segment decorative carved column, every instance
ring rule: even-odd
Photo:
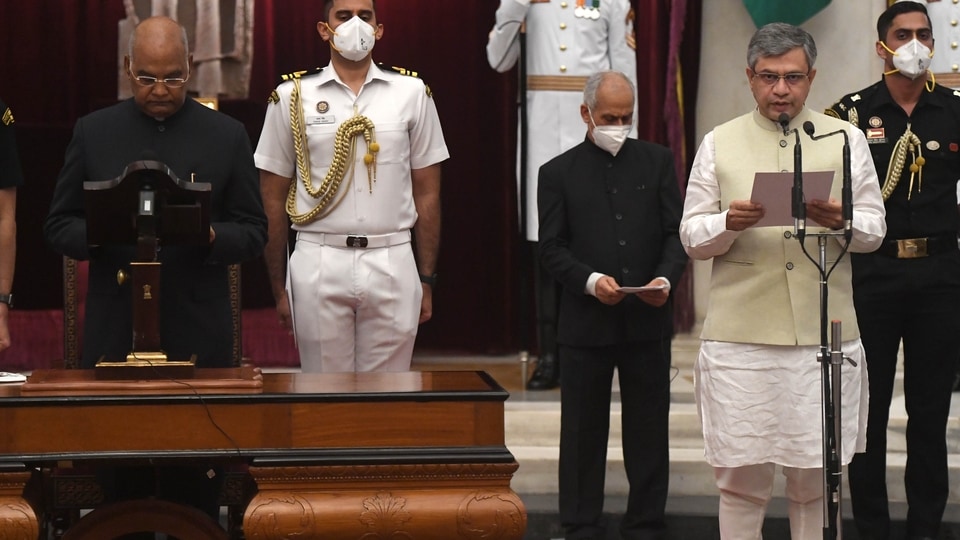
[[[17,472],[0,472],[0,536],[5,540],[35,540],[40,536],[38,518],[34,510],[23,497],[24,489],[31,477],[31,473],[27,470]]]
[[[288,538],[354,538],[366,540],[481,540],[522,540],[528,519],[521,499],[510,488],[510,480],[518,463],[495,463],[313,466],[291,467],[251,467],[250,472],[259,486],[258,492],[247,507],[243,521],[246,538],[252,540],[278,540]]]

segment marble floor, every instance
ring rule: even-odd
[[[435,370],[480,369],[486,371],[511,393],[505,407],[507,444],[522,466],[514,479],[515,490],[536,507],[541,504],[548,509],[555,501],[556,447],[559,431],[559,390],[527,391],[523,384],[535,366],[535,357],[524,362],[520,354],[491,357],[420,354],[414,358],[414,370]],[[677,335],[673,343],[673,377],[671,385],[671,506],[675,512],[686,514],[716,514],[716,493],[711,471],[703,460],[702,440],[693,397],[692,369],[698,352],[699,342],[695,335]],[[906,417],[899,377],[898,385],[892,405],[889,429],[888,481],[893,517],[903,519],[906,509],[902,478],[905,461],[905,439]],[[954,399],[946,437],[950,448],[951,492],[945,519],[953,523],[960,523],[960,398]],[[607,488],[613,511],[622,504],[627,484],[622,474],[622,456],[615,427],[619,422],[612,419]],[[777,486],[769,514],[784,516],[786,511],[783,501],[776,498]],[[612,403],[611,415],[619,415],[618,403]],[[844,500],[845,516],[850,516],[848,501]],[[841,492],[846,499],[849,492],[844,482]],[[614,381],[614,402],[617,395],[617,385]]]

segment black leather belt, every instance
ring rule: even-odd
[[[394,233],[368,236],[364,235],[345,235],[307,231],[298,231],[297,240],[327,246],[357,248],[377,248],[394,246],[409,243],[412,235],[408,229]]]
[[[956,234],[941,234],[941,235],[919,238],[892,240],[885,240],[877,252],[886,256],[903,259],[924,257],[953,250],[958,250],[958,240]]]

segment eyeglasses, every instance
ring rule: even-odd
[[[141,75],[134,75],[132,71],[130,71],[130,75],[138,85],[145,87],[152,87],[158,83],[162,83],[169,88],[179,88],[184,86],[190,76],[184,77],[158,78],[153,76]]]
[[[760,80],[764,84],[768,86],[775,86],[781,78],[786,82],[788,86],[794,86],[799,84],[808,80],[808,75],[804,73],[787,73],[782,75],[770,72],[760,72],[754,74],[752,78]]]

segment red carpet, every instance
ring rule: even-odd
[[[0,353],[0,371],[30,371],[36,369],[61,367],[63,355],[63,319],[61,310],[11,310],[9,321],[12,345],[9,349]],[[250,359],[252,364],[262,367],[299,367],[299,360],[292,336],[280,328],[273,308],[243,310],[242,314],[243,356]]]

